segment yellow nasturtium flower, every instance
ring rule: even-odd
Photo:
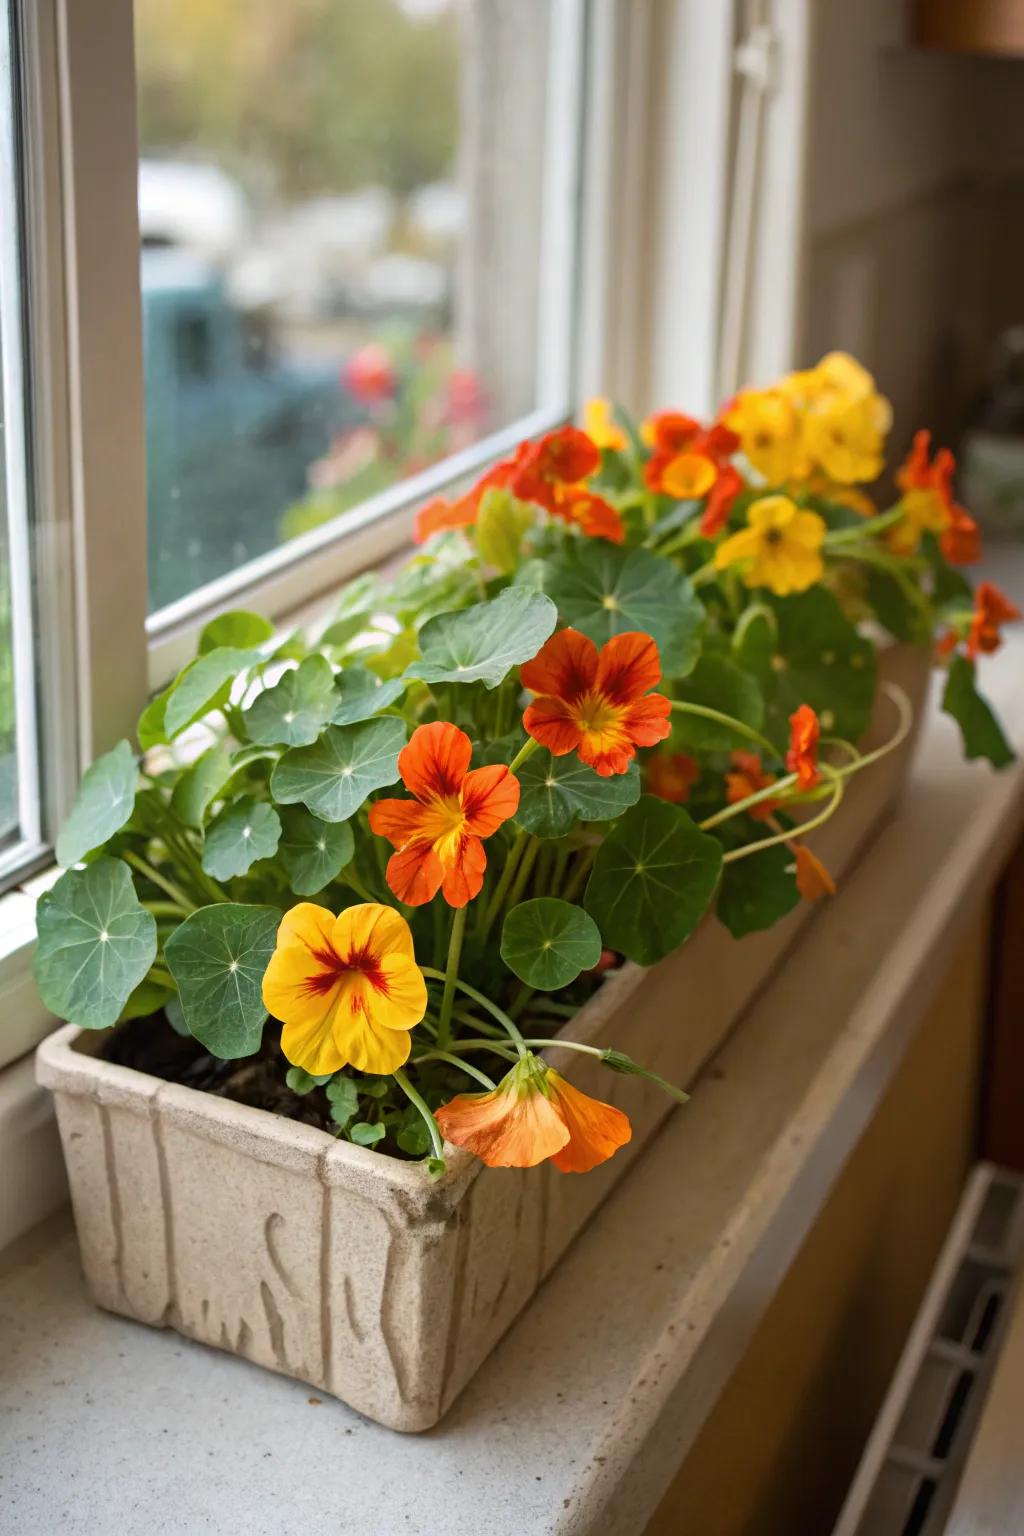
[[[804,439],[808,453],[830,479],[847,485],[874,481],[884,466],[885,435],[891,422],[891,412],[887,401],[877,394],[823,408],[809,411],[804,419]]]
[[[715,567],[722,570],[742,562],[747,566],[741,577],[748,587],[767,587],[778,596],[804,591],[820,580],[825,569],[821,549],[826,530],[825,522],[817,513],[799,508],[787,495],[772,495],[753,502],[747,511],[748,527],[725,540],[715,551]]]
[[[725,424],[740,437],[742,451],[749,463],[772,484],[778,484],[807,473],[809,466],[804,446],[801,417],[791,401],[778,389],[742,391],[724,418]]]
[[[628,444],[626,434],[613,420],[611,401],[603,397],[595,397],[585,401],[583,409],[583,429],[598,448],[619,451],[624,450]]]
[[[875,382],[871,374],[855,359],[845,352],[833,351],[822,358],[813,368],[790,373],[779,382],[779,389],[800,409],[827,409],[839,404],[847,404],[877,395]]]
[[[331,1073],[349,1064],[364,1072],[386,1075],[402,1066],[411,1052],[410,1030],[423,1019],[427,1004],[426,985],[415,960],[411,931],[401,915],[388,906],[370,902],[349,907],[337,916],[315,903],[303,902],[287,911],[279,927],[276,948],[263,979],[263,1001],[271,1015],[283,1023],[281,1046],[286,1059],[315,1076]]]

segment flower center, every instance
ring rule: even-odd
[[[773,527],[766,530],[764,534],[764,542],[770,546],[779,546],[783,541],[783,534],[780,529]]]
[[[312,973],[305,981],[305,990],[314,995],[325,995],[348,979],[363,978],[377,992],[386,993],[387,987],[378,958],[366,949],[351,951],[341,956],[332,948],[312,951],[312,957],[320,969]]]
[[[581,730],[588,733],[603,734],[618,727],[621,710],[613,704],[600,692],[592,691],[580,696],[575,702],[573,711],[575,721]]]
[[[458,793],[431,797],[428,816],[424,820],[424,833],[443,863],[449,863],[455,858],[467,818]]]

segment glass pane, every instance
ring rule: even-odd
[[[0,462],[0,853],[18,839],[20,830],[16,720],[11,592],[11,567],[8,536],[6,474]]]
[[[139,185],[147,408],[150,604],[156,610],[532,411],[551,386],[537,375],[546,259],[541,239],[554,222],[546,188],[550,54],[557,0],[135,0],[141,153]]]

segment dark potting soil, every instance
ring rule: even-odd
[[[162,1014],[128,1021],[117,1027],[102,1052],[107,1060],[174,1082],[300,1121],[333,1134],[337,1128],[331,1118],[329,1102],[322,1087],[303,1095],[295,1094],[284,1081],[289,1064],[276,1039],[267,1038],[257,1055],[237,1061],[225,1061],[211,1055],[195,1038],[178,1035]]]

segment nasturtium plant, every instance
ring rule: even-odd
[[[744,390],[709,424],[666,410],[639,426],[606,402],[591,402],[584,430],[568,425],[522,446],[456,498],[436,497],[417,515],[418,552],[391,575],[361,575],[315,632],[278,635],[265,617],[241,611],[220,614],[201,631],[196,658],[143,710],[133,744],[122,741],[90,767],[56,849],[67,870],[39,903],[36,976],[46,1006],[85,1029],[115,1028],[138,1067],[295,1118],[349,1144],[349,1156],[423,1158],[426,1177],[444,1172],[445,1140],[502,1167],[551,1159],[561,1171],[586,1171],[629,1140],[624,1111],[580,1093],[539,1053],[614,967],[666,962],[711,915],[739,941],[836,888],[813,846],[814,830],[843,808],[853,780],[907,741],[914,710],[899,689],[879,682],[879,633],[932,650],[946,677],[943,706],[961,728],[967,754],[1001,767],[1012,752],[978,685],[1015,609],[991,582],[973,589],[963,573],[978,556],[978,528],[953,496],[951,460],[921,433],[897,474],[893,503],[878,508],[869,490],[882,471],[887,404],[855,360],[835,353],[768,390]],[[618,1073],[657,1077],[621,1051],[572,1040]],[[859,745],[884,687],[890,735],[869,752]]]

